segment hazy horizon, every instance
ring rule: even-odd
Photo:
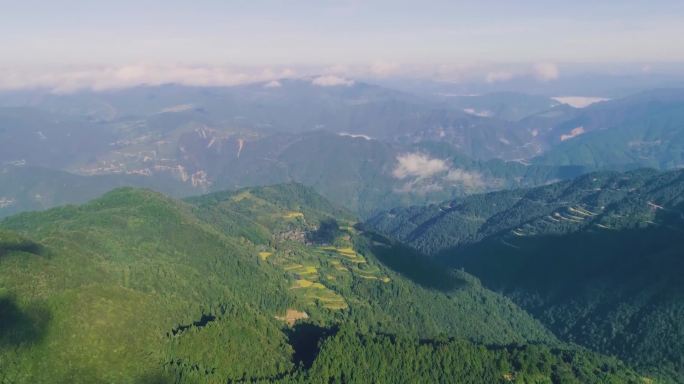
[[[122,1],[104,4],[78,0],[47,3],[32,1],[6,3],[0,20],[0,89],[48,88],[66,92],[81,89],[107,89],[145,84],[231,85],[282,78],[320,75],[346,78],[383,79],[394,77],[464,82],[503,83],[526,77],[541,83],[553,81],[567,75],[592,74],[641,76],[682,74],[680,63],[684,62],[684,49],[674,36],[684,35],[684,3],[668,1],[545,2],[530,0],[504,4],[492,1],[435,1],[428,4],[404,1],[327,1],[318,3],[273,1],[239,2],[199,1],[191,4],[175,1]]]

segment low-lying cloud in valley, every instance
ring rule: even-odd
[[[476,189],[484,187],[486,185],[482,175],[480,173],[476,172],[467,171],[459,168],[455,168],[450,170],[444,179],[454,185],[461,185],[469,189]]]
[[[448,167],[445,161],[441,159],[431,158],[427,155],[419,153],[408,153],[397,156],[397,161],[398,163],[392,173],[395,178],[400,179],[404,179],[409,177],[424,178],[429,177],[437,173],[448,171]]]
[[[417,153],[407,153],[396,156],[397,163],[392,172],[393,177],[400,180],[406,180],[406,183],[395,191],[405,193],[418,193],[422,194],[441,190],[446,186],[460,186],[466,189],[472,190],[484,188],[486,183],[483,175],[475,171],[470,171],[459,168],[454,168],[449,165],[447,160],[437,158],[433,158],[426,154]]]

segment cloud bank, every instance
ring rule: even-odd
[[[354,81],[340,76],[332,75],[322,75],[324,76],[319,76],[312,79],[311,83],[314,85],[323,87],[340,86],[350,86],[354,84]]]
[[[171,83],[192,86],[230,86],[258,82],[266,82],[296,75],[294,71],[288,68],[278,69],[265,68],[259,69],[243,69],[228,67],[172,65],[155,65],[137,64],[133,65],[103,67],[71,68],[51,70],[13,70],[0,68],[0,89],[5,90],[34,89],[46,89],[56,93],[68,93],[81,90],[88,90],[99,91],[124,88],[142,85],[159,85]]]
[[[532,77],[544,82],[556,79],[561,75],[558,67],[552,63],[539,63],[522,67],[481,63],[480,65],[410,64],[382,61],[376,61],[367,64],[349,65],[342,64],[322,66],[297,66],[296,70],[289,67],[240,67],[230,66],[140,63],[128,65],[93,66],[25,67],[10,67],[0,65],[0,90],[45,89],[58,93],[66,93],[83,90],[99,91],[145,85],[178,84],[192,86],[231,86],[250,83],[262,83],[267,88],[278,88],[279,80],[285,78],[299,78],[308,80],[314,85],[323,87],[350,86],[355,83],[354,79],[382,79],[392,76],[410,79],[428,79],[458,83],[482,80],[490,84],[509,81],[522,77]]]
[[[535,63],[531,68],[518,69],[513,71],[501,70],[497,70],[487,73],[484,78],[485,82],[492,84],[493,83],[505,82],[522,77],[532,77],[542,82],[546,82],[558,79],[560,76],[560,70],[556,64],[548,62]]]

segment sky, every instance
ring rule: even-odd
[[[464,73],[477,73],[485,81],[505,81],[519,73],[526,72],[544,81],[560,77],[562,66],[634,64],[645,71],[658,66],[684,62],[684,0],[563,0],[491,0],[469,1],[340,0],[300,1],[259,0],[241,1],[198,0],[192,1],[125,0],[107,1],[81,0],[0,0],[0,88],[54,82],[67,77],[71,83],[92,83],[98,75],[103,85],[125,79],[163,81],[169,78],[192,78],[199,83],[232,83],[309,73],[379,76],[418,74],[460,76]]]

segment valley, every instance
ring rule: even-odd
[[[152,1],[24,0],[0,5],[0,384],[684,384],[684,44],[684,2],[673,0],[542,1],[350,0],[320,1]]]
[[[682,381],[679,283],[682,185],[678,132],[682,90],[654,90],[574,108],[548,96],[500,93],[465,96],[412,94],[361,82],[322,87],[312,79],[282,79],[277,87],[261,83],[232,87],[143,86],[113,91],[29,97],[32,92],[0,94],[0,289],[3,333],[0,337],[0,382],[162,382],[185,383],[224,382],[388,382],[431,377],[433,381],[484,382],[678,382]],[[374,365],[357,367],[354,356],[362,356]]]

